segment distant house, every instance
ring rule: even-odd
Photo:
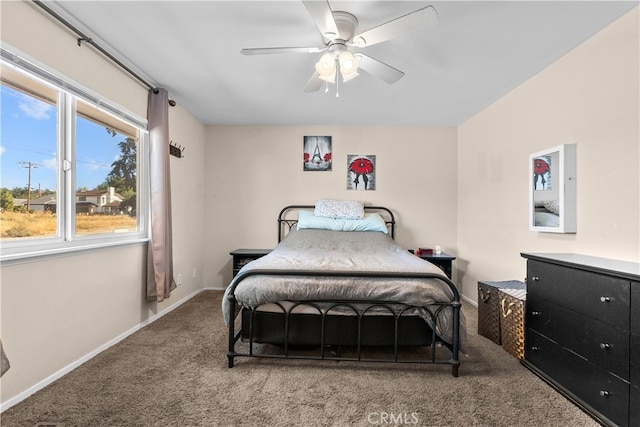
[[[56,195],[47,195],[35,199],[31,199],[29,203],[29,209],[35,211],[56,213]],[[27,205],[27,199],[19,199],[22,201],[22,204],[26,209]],[[18,199],[14,199],[14,206],[19,204],[15,202],[18,200]]]
[[[97,189],[86,191],[80,191],[76,192],[76,214],[117,213],[121,213],[121,203],[124,199],[119,193],[115,192],[114,186],[106,189]],[[35,211],[56,213],[57,210],[56,195],[47,195],[30,201],[30,210]],[[18,205],[27,206],[27,199],[14,199],[14,205]]]
[[[125,199],[118,193],[116,193],[114,187],[109,187],[106,189],[97,189],[86,191],[80,191],[76,192],[76,213],[85,213],[89,214],[98,213],[116,213],[120,212],[120,208],[121,202]]]

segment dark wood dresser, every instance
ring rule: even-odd
[[[525,354],[522,363],[604,425],[629,426],[640,426],[640,264],[603,258],[574,254],[521,253],[527,260],[527,293],[525,315]]]

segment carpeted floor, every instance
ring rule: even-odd
[[[486,338],[477,335],[477,310],[472,306],[464,304],[468,328],[468,355],[462,356],[459,378],[452,377],[448,366],[407,365],[253,359],[239,358],[234,369],[228,369],[226,355],[227,331],[223,324],[220,307],[222,291],[205,291],[182,306],[94,358],[44,389],[4,412],[0,420],[2,427],[32,427],[38,424],[73,426],[327,426],[415,425],[428,426],[598,426],[596,422],[526,369],[514,358]]]

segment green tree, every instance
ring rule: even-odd
[[[15,187],[11,190],[13,197],[14,198],[18,198],[27,199],[28,189],[25,185],[25,187]]]
[[[137,149],[137,141],[133,138],[127,138],[118,144],[121,152],[120,157],[112,163],[112,171],[107,175],[104,185],[108,187],[114,187],[117,192],[124,196],[124,194],[135,194],[137,177],[136,175],[137,169],[136,157]]]
[[[28,189],[25,185],[25,187],[15,187],[10,190],[14,199],[26,199],[28,195]],[[32,189],[31,192],[32,198],[40,197],[38,195],[34,195],[39,191],[42,196],[51,195],[57,193],[53,190],[48,189],[44,189],[36,190]]]
[[[11,191],[7,189],[3,188],[0,193],[0,208],[7,210],[13,210],[13,195]]]
[[[118,144],[121,152],[120,157],[112,163],[112,170],[107,176],[104,183],[97,186],[97,189],[105,189],[108,187],[114,187],[115,191],[120,194],[123,198],[120,208],[125,212],[135,216],[136,212],[137,164],[137,140],[129,137]],[[106,129],[112,136],[116,136],[116,132]]]

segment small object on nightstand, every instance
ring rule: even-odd
[[[440,255],[442,253],[441,248],[439,245],[436,245],[435,252],[436,255]]]

